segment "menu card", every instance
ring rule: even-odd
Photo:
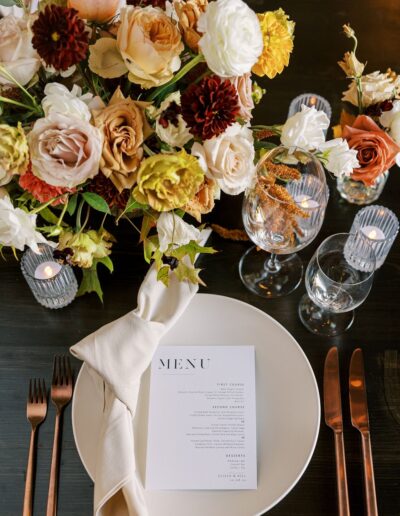
[[[189,489],[257,489],[255,374],[255,351],[253,346],[160,346],[153,359],[151,366],[151,374],[146,479],[146,488],[151,490],[162,489],[180,490]]]

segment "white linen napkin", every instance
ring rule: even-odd
[[[104,408],[100,436],[97,446],[97,458],[94,479],[94,516],[148,516],[143,491],[143,485],[136,469],[132,420],[135,415],[140,383],[142,375],[149,365],[161,338],[182,314],[197,291],[199,286],[186,282],[179,282],[173,274],[167,288],[157,279],[157,273],[153,265],[146,276],[138,293],[137,308],[120,318],[104,326],[78,343],[71,347],[70,351],[76,357],[85,361],[98,389],[104,392]],[[211,231],[203,229],[201,237],[202,242],[206,241]]]

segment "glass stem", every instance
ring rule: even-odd
[[[281,268],[281,265],[276,254],[275,253],[271,253],[270,257],[265,263],[265,269],[270,273],[274,273],[278,272]]]

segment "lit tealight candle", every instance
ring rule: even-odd
[[[310,197],[310,196],[302,194],[304,195],[299,195],[294,197],[294,201],[298,204],[299,204],[301,208],[308,209],[314,209],[319,207],[319,203]]]
[[[381,229],[375,226],[366,226],[362,228],[361,227],[361,232],[368,238],[375,241],[384,240],[386,239],[385,235]]]
[[[317,102],[317,98],[314,96],[312,96],[309,101],[309,107],[311,107],[315,106]]]
[[[47,261],[38,265],[34,273],[35,278],[38,279],[43,280],[52,278],[57,275],[60,271],[62,267],[59,263],[52,261]]]

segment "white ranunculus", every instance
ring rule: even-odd
[[[44,90],[45,96],[42,101],[42,105],[45,115],[47,116],[52,113],[58,113],[67,116],[75,117],[89,122],[91,118],[91,113],[87,104],[92,100],[93,95],[89,93],[82,95],[82,90],[76,83],[69,92],[68,87],[56,82],[46,84]]]
[[[6,246],[10,246],[22,251],[27,244],[33,251],[38,252],[38,243],[48,243],[42,234],[36,231],[36,215],[27,213],[21,209],[14,207],[9,197],[0,198],[0,244]]]
[[[152,117],[156,119],[155,131],[160,140],[172,147],[182,148],[185,144],[191,140],[193,136],[190,132],[188,127],[181,114],[177,114],[176,121],[172,121],[163,119],[163,115],[174,103],[179,107],[181,104],[181,93],[178,91],[172,93],[163,101],[158,109],[153,111],[149,111]]]
[[[78,186],[98,174],[103,142],[102,134],[99,129],[82,119],[70,117],[54,112],[48,116],[37,120],[28,136],[28,140],[31,156],[32,170],[35,175],[52,186],[71,188]]]
[[[25,18],[18,18],[10,15],[0,19],[0,63],[15,80],[25,87],[42,65],[39,56],[31,44],[32,35],[29,29],[27,19]],[[9,79],[6,75],[0,72],[0,85],[14,85],[13,81]]]
[[[217,137],[212,138],[205,141],[202,144],[195,142],[192,148],[192,154],[198,158],[201,165],[207,176],[215,180],[222,191],[230,195],[236,195],[244,191],[248,186],[255,172],[254,159],[255,155],[252,131],[247,127],[236,123],[231,126],[223,133]]]
[[[291,148],[296,147],[306,151],[316,149],[325,141],[325,136],[324,131],[328,129],[330,121],[326,114],[322,111],[316,110],[314,106],[310,107],[302,105],[301,110],[287,120],[282,128],[281,141],[284,146]]]
[[[203,35],[199,42],[199,47],[205,58],[208,66],[213,72],[222,77],[241,76],[249,72],[258,59],[263,49],[263,38],[259,22],[256,13],[249,8],[242,0],[218,0],[209,3],[205,13],[201,15],[197,23],[197,30]]]
[[[353,149],[350,149],[347,141],[341,138],[337,138],[320,144],[319,150],[322,154],[322,160],[326,169],[331,172],[337,177],[350,176],[355,168],[359,168],[360,166],[357,156],[357,150]]]
[[[381,73],[377,71],[361,77],[362,97],[362,103],[364,108],[384,101],[393,98],[400,89],[400,77],[393,78],[387,73]],[[348,90],[343,93],[342,99],[358,107],[358,92],[356,80],[353,80]]]
[[[171,243],[176,247],[188,244],[192,240],[199,241],[201,232],[193,226],[183,221],[183,219],[177,215],[171,212],[162,212],[157,221],[157,231],[159,239],[159,247],[161,252],[165,252],[168,248]]]

